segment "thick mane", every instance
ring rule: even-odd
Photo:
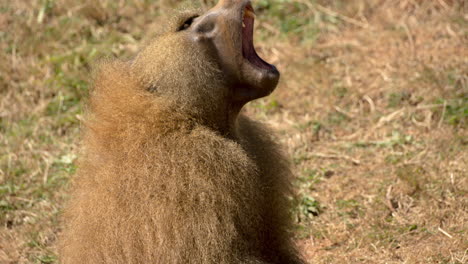
[[[159,137],[172,130],[178,130],[185,126],[193,126],[190,116],[181,112],[176,103],[167,98],[155,96],[149,91],[145,90],[129,71],[130,67],[126,62],[112,61],[101,65],[96,74],[86,113],[85,128],[85,142],[92,141],[86,147],[92,151],[92,146],[101,146],[110,148],[111,153],[114,149],[128,149],[149,138]],[[122,145],[110,145],[106,142],[120,143]]]

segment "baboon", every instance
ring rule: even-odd
[[[185,11],[176,16],[164,31],[130,61],[110,60],[100,63],[94,75],[94,85],[89,98],[78,172],[73,181],[71,199],[63,215],[65,225],[59,248],[62,263],[157,263],[229,264],[304,263],[292,241],[290,212],[291,200],[290,168],[279,146],[266,128],[242,114],[241,109],[249,101],[269,95],[277,85],[280,75],[276,68],[260,58],[253,47],[254,10],[248,0],[221,0],[215,7],[205,13]]]

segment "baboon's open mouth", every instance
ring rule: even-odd
[[[254,47],[253,42],[253,37],[255,14],[254,9],[249,2],[245,7],[243,11],[242,32],[242,53],[244,58],[253,65],[259,68],[267,70],[272,70],[276,68],[274,66],[266,62],[261,58],[258,55]]]

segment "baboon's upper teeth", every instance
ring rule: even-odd
[[[244,22],[242,24],[243,29],[244,28],[246,27],[246,26]]]
[[[255,18],[255,13],[252,11],[248,9],[245,9],[245,11],[244,16],[251,17],[251,18]]]

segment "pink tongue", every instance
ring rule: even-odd
[[[242,42],[243,56],[252,64],[257,67],[265,69],[271,69],[271,65],[267,63],[258,56],[253,45],[253,35],[254,23],[254,19],[251,17],[246,16],[245,18],[244,16],[244,22],[245,26],[243,27],[242,32],[243,37]]]

